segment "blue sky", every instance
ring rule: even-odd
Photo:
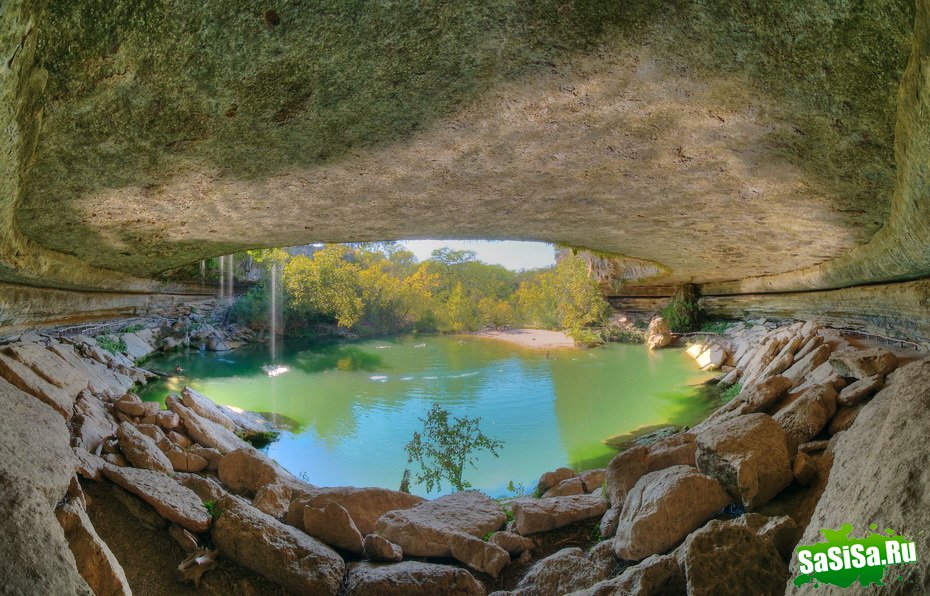
[[[498,264],[512,270],[530,269],[551,266],[554,262],[554,248],[551,244],[536,242],[509,241],[465,240],[406,240],[399,242],[415,254],[418,259],[422,261],[430,257],[431,252],[437,248],[448,247],[458,250],[471,250],[477,253],[478,259],[489,264]]]

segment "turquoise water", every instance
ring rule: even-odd
[[[351,342],[284,341],[278,347],[278,363],[290,368],[288,373],[272,378],[261,368],[271,362],[267,346],[257,345],[226,353],[188,351],[146,362],[146,367],[169,372],[179,363],[184,370],[184,377],[166,379],[147,387],[142,397],[155,400],[189,385],[217,402],[248,410],[275,413],[288,428],[266,451],[294,474],[320,486],[361,485],[397,488],[408,465],[404,447],[434,401],[458,416],[481,417],[481,428],[487,435],[505,441],[499,458],[483,453],[476,468],[464,474],[474,487],[494,496],[506,495],[509,481],[532,488],[541,473],[565,465],[580,470],[604,466],[616,452],[602,443],[605,438],[644,426],[667,423],[692,424],[707,414],[708,406],[693,387],[708,378],[681,349],[650,352],[642,345],[613,344],[590,350],[565,349],[539,353],[498,341],[467,336],[421,336]],[[425,494],[423,487],[412,485],[412,493]]]

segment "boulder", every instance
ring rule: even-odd
[[[254,496],[259,489],[269,484],[281,483],[290,475],[276,462],[253,448],[249,447],[230,452],[223,456],[218,466],[218,476],[221,482],[232,491],[250,496]]]
[[[120,448],[123,454],[134,467],[167,473],[172,472],[174,468],[171,461],[158,447],[154,441],[127,422],[123,422],[118,426],[117,434]]]
[[[128,491],[136,495],[152,507],[164,518],[194,532],[203,532],[210,528],[211,517],[201,499],[192,491],[163,473],[142,469],[107,466],[104,470],[104,475],[113,482]]]
[[[204,502],[217,502],[227,496],[228,492],[212,477],[189,473],[176,473],[173,478],[183,486],[191,490]]]
[[[920,505],[926,502],[926,488],[930,483],[927,462],[930,457],[930,443],[926,438],[926,429],[930,427],[930,358],[901,366],[887,380],[886,386],[862,408],[852,431],[837,434],[832,440],[833,464],[827,482],[799,544],[810,545],[824,542],[821,528],[839,529],[845,524],[854,524],[853,536],[865,536],[870,523],[878,523],[880,529],[891,528],[904,535],[916,534],[918,549],[927,542],[918,529],[930,526],[930,509]],[[894,573],[903,577],[903,581],[887,581],[880,589],[882,594],[896,595],[930,593],[930,558],[918,555],[917,563],[894,567]],[[787,594],[811,594],[810,576],[787,582]],[[850,590],[821,583],[815,592],[829,596],[848,594]],[[796,557],[789,565],[790,570],[798,569]]]
[[[173,430],[169,430],[166,435],[169,440],[173,443],[180,447],[185,449],[190,447],[194,444],[187,436]],[[176,416],[173,412],[170,413]],[[219,455],[219,452],[216,453]]]
[[[659,349],[668,345],[673,341],[673,336],[670,327],[663,317],[656,316],[650,322],[647,333],[647,345],[650,350]]]
[[[67,362],[81,373],[82,381],[90,392],[97,395],[105,395],[113,397],[124,395],[133,385],[134,381],[119,372],[110,369],[105,365],[79,355],[74,346],[55,342],[51,342],[46,348]]]
[[[345,588],[345,596],[408,596],[413,593],[434,596],[483,596],[486,592],[483,586],[466,570],[453,566],[408,561],[395,564],[383,564],[362,562],[349,565]]]
[[[4,381],[0,380],[0,468],[2,514],[0,518],[0,565],[1,591],[11,594],[93,594],[79,573],[61,527],[53,514],[54,509],[66,493],[73,478],[76,461],[68,441],[68,432],[64,419],[55,409]]]
[[[211,400],[207,397],[189,387],[185,387],[180,394],[181,402],[186,406],[200,416],[224,427],[230,431],[236,431],[238,426]]]
[[[130,596],[132,593],[122,567],[107,545],[98,535],[84,509],[77,500],[71,499],[63,502],[55,511],[55,515],[63,531],[73,556],[78,571],[95,595],[123,595]]]
[[[346,509],[363,535],[375,532],[377,522],[386,512],[408,509],[424,502],[422,497],[388,489],[373,487],[327,487],[325,488],[311,488],[296,492],[304,495],[293,500],[288,511],[286,523],[302,529],[303,507],[307,506],[320,508],[329,502],[335,502]]]
[[[830,421],[827,430],[831,436],[850,428],[855,421],[859,413],[865,405],[863,402],[852,406],[839,408],[836,413]]]
[[[104,440],[116,434],[117,425],[105,408],[102,401],[86,390],[80,393],[75,402],[74,413],[70,421],[72,435],[79,440],[78,446],[93,454],[98,453]]]
[[[206,470],[209,464],[207,459],[196,453],[182,449],[176,446],[172,446],[165,453],[174,471],[183,472],[200,472]]]
[[[840,392],[837,400],[838,406],[852,406],[857,404],[869,397],[882,387],[884,383],[884,377],[877,375],[864,377],[845,387]]]
[[[765,413],[745,415],[723,422],[708,429],[697,436],[697,467],[699,471],[718,480],[733,498],[739,500],[748,509],[756,508],[768,502],[791,483],[793,479],[785,432],[773,418]]]
[[[726,363],[728,352],[721,346],[715,344],[707,347],[697,356],[696,361],[697,365],[703,370],[708,371],[717,370]]]
[[[615,552],[619,558],[638,561],[651,555],[666,552],[681,542],[686,536],[732,500],[730,496],[717,480],[686,466],[675,466],[644,475],[626,496],[614,540]]]
[[[581,521],[600,517],[607,511],[608,503],[600,494],[585,494],[572,496],[556,497],[545,499],[519,499],[512,502],[512,507],[516,531],[523,536],[560,528]]]
[[[584,482],[581,477],[576,476],[563,481],[546,491],[542,496],[544,498],[573,495],[584,494],[586,493]]]
[[[276,483],[272,483],[264,486],[257,491],[252,502],[253,506],[265,513],[283,522],[286,517],[291,500],[292,492],[288,486]]]
[[[373,561],[382,562],[400,562],[403,558],[403,551],[399,546],[376,534],[367,534],[364,539],[364,551],[366,556]]]
[[[677,552],[678,565],[684,570],[688,596],[716,596],[720,594],[738,594],[771,595],[782,594],[788,575],[788,568],[771,541],[742,524],[729,521],[712,520],[703,527],[690,535]]]
[[[364,550],[363,539],[361,534],[346,509],[335,503],[330,502],[322,508],[304,507],[304,531],[310,535],[333,547],[357,554],[362,554]]]
[[[840,375],[837,372],[830,362],[825,362],[813,371],[798,385],[794,388],[793,395],[805,391],[816,386],[825,385],[831,385],[836,389],[840,389],[846,386],[846,380]]]
[[[85,478],[92,480],[99,481],[103,480],[103,469],[106,462],[101,457],[91,454],[81,447],[73,447],[73,453],[77,461],[76,471]]]
[[[218,470],[219,464],[223,457],[219,450],[212,448],[204,447],[197,444],[194,444],[186,450],[190,453],[199,456],[207,461],[207,471],[214,472]]]
[[[733,523],[746,526],[754,532],[772,542],[778,552],[786,562],[790,560],[792,553],[800,535],[801,529],[791,517],[785,516],[769,517],[755,513],[747,513],[731,521]]]
[[[766,411],[778,402],[788,391],[793,386],[793,382],[786,377],[779,375],[775,375],[770,377],[763,381],[744,388],[740,393],[739,398],[745,407],[742,413],[753,413]]]
[[[497,502],[476,491],[463,491],[428,501],[424,501],[409,509],[387,512],[378,519],[375,532],[401,547],[405,555],[429,557],[451,557],[450,537],[457,533],[463,533],[480,538],[500,528],[506,521],[506,516]],[[560,497],[546,500],[550,502],[580,497]]]
[[[799,451],[795,457],[792,467],[793,476],[802,487],[811,484],[816,477],[818,472],[817,466],[813,458],[806,453]]]
[[[533,548],[534,542],[530,539],[515,533],[507,531],[500,531],[492,534],[487,542],[502,548],[512,556],[518,556],[524,552]]]
[[[773,418],[784,430],[787,437],[789,453],[793,456],[796,452],[799,445],[809,441],[819,434],[827,424],[836,411],[836,391],[831,384],[825,384],[812,387],[796,397],[791,403],[776,413]]]
[[[831,349],[828,345],[821,344],[799,359],[781,375],[791,380],[795,384],[799,383],[818,367],[827,362],[830,357]]]
[[[87,387],[87,379],[79,370],[40,344],[27,342],[8,345],[0,349],[0,378],[49,405],[65,419],[69,419],[72,415],[75,399],[80,392]]]
[[[605,483],[607,472],[606,468],[600,468],[585,471],[580,474],[579,475],[584,485],[584,490],[586,493],[590,493],[601,490]]]
[[[453,558],[465,564],[472,569],[489,575],[496,579],[500,573],[510,562],[510,555],[501,547],[469,534],[461,533],[455,533],[450,538],[450,547]]]
[[[556,486],[562,482],[576,476],[575,472],[570,469],[565,467],[561,467],[553,471],[547,472],[541,475],[536,488],[537,494],[541,495],[550,489]]]
[[[830,363],[840,376],[861,379],[873,376],[885,377],[893,371],[898,366],[898,360],[894,353],[884,348],[872,348],[872,349],[835,353],[830,359]]]
[[[169,397],[165,399],[170,410],[178,415],[187,434],[194,440],[204,446],[216,449],[224,454],[241,449],[252,449],[250,445],[223,426],[215,423],[200,416],[182,404],[175,398]]]
[[[602,538],[606,540],[615,536],[616,531],[619,520],[620,511],[621,507],[611,507],[603,516],[599,525],[599,531]]]
[[[609,564],[596,564],[580,548],[572,547],[563,549],[535,563],[516,586],[514,593],[520,596],[547,596],[567,593],[574,590],[588,587],[607,578],[613,570],[616,562]]]
[[[612,459],[608,466],[605,481],[605,487],[608,499],[613,507],[618,507],[622,504],[627,493],[644,474],[676,465],[685,465],[694,466],[696,450],[695,435],[690,432],[680,432],[647,446],[632,447],[620,453]]]
[[[613,596],[620,595],[643,596],[674,596],[686,593],[685,578],[677,559],[674,555],[652,555],[636,565],[627,568],[619,576],[599,582],[588,588],[571,593],[571,596]]]
[[[136,395],[132,393],[127,393],[114,402],[115,407],[121,412],[129,416],[141,417],[145,414],[146,409],[142,400]]]
[[[145,358],[155,351],[155,347],[151,341],[151,330],[143,330],[139,332],[124,333],[121,336],[126,345],[126,354],[132,361],[136,362]]]
[[[165,410],[161,410],[155,415],[157,424],[166,431],[170,431],[179,427],[180,425],[180,418],[176,413]]]
[[[211,530],[212,541],[222,555],[280,585],[295,594],[334,595],[340,591],[345,573],[345,563],[337,553],[316,539],[261,512],[235,496],[227,496],[216,503],[221,512]]]

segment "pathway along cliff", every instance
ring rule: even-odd
[[[890,457],[918,481],[925,468],[918,421],[926,415],[930,364],[919,354],[866,346],[813,322],[737,324],[722,335],[700,337],[689,350],[703,367],[728,371],[720,382],[736,382],[735,397],[693,428],[633,438],[605,469],[577,471],[562,467],[541,475],[533,494],[496,501],[474,490],[428,499],[383,488],[315,486],[292,475],[246,440],[269,429],[263,418],[212,402],[209,397],[187,388],[166,399],[166,410],[131,393],[153,375],[134,363],[159,349],[186,344],[221,350],[248,337],[237,331],[203,323],[190,333],[184,323],[205,316],[204,304],[197,314],[186,312],[106,337],[33,335],[0,348],[0,394],[4,405],[2,477],[10,508],[2,521],[5,538],[0,566],[8,590],[15,593],[176,593],[186,581],[206,593],[429,594],[670,594],[780,594],[793,585],[795,544],[816,542],[818,528],[875,522],[872,506],[881,502],[890,522],[903,529],[918,528],[926,516],[910,508],[906,482],[889,470]],[[904,580],[887,584],[891,594],[930,588],[926,565],[922,560],[895,570]],[[36,535],[44,541],[41,549],[21,548]],[[918,552],[929,545],[916,533]],[[897,444],[914,450],[904,456]]]

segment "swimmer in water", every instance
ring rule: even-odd
[[[175,369],[175,373],[178,375],[182,375],[184,371],[180,365],[176,365]]]

